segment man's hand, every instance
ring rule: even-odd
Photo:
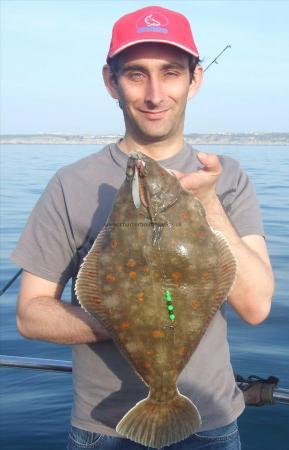
[[[212,154],[208,154],[200,152],[197,156],[204,167],[196,172],[187,174],[176,171],[172,171],[178,178],[183,188],[188,190],[198,198],[202,203],[206,211],[206,219],[213,229],[221,231],[226,238],[237,261],[237,274],[234,286],[228,298],[230,304],[245,321],[251,324],[257,324],[263,321],[269,313],[274,286],[274,280],[270,262],[265,242],[263,237],[259,235],[249,235],[241,238],[233,227],[222,206],[216,193],[216,183],[222,171],[222,167],[218,157]]]
[[[194,194],[202,203],[206,210],[209,209],[212,204],[218,200],[216,193],[216,183],[222,171],[222,167],[218,157],[216,155],[199,152],[197,156],[199,160],[204,166],[196,172],[190,173],[188,174],[173,170],[172,171],[179,180],[183,188],[188,190]]]

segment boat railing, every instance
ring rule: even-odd
[[[25,368],[32,369],[49,371],[66,372],[72,372],[72,362],[68,360],[62,360],[48,359],[27,357],[0,355],[0,367],[4,367]]]
[[[289,404],[289,389],[277,387],[278,379],[272,376],[265,379],[259,377],[253,376],[246,378],[236,374],[235,376],[238,387],[243,391],[245,402],[247,406],[258,406],[280,404]],[[38,370],[62,372],[72,372],[72,362],[68,360],[61,360],[25,357],[16,356],[0,355],[0,367],[33,369]]]

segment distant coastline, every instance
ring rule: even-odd
[[[188,134],[184,137],[188,143],[196,145],[203,145],[207,144],[212,145],[289,145],[289,133],[269,133],[256,132],[252,133],[215,133],[211,134],[195,133]],[[77,144],[75,145],[84,144],[90,145],[95,144],[104,144],[116,142],[123,136],[119,135],[72,135],[56,133],[50,134],[46,134],[23,135],[4,135],[0,136],[0,144],[66,144],[68,145]]]

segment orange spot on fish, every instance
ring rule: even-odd
[[[134,259],[130,258],[127,263],[127,266],[131,268],[134,268],[136,265],[136,261]]]
[[[191,304],[193,309],[196,310],[200,308],[201,304],[201,302],[197,299],[193,299]]]
[[[171,278],[172,278],[174,282],[179,282],[182,276],[183,275],[179,272],[172,272],[171,274]]]
[[[123,329],[128,329],[129,327],[129,323],[127,322],[123,322],[120,324],[120,328]]]
[[[102,303],[101,299],[97,297],[95,297],[93,301],[94,301],[94,303],[98,304]]]
[[[179,351],[179,354],[182,356],[186,356],[188,352],[188,349],[186,347],[182,347]]]
[[[148,266],[144,266],[142,270],[144,270],[142,271],[146,273],[149,272],[149,267]]]
[[[148,368],[152,365],[147,361],[144,361],[143,366],[143,367],[147,369]]]
[[[207,280],[208,280],[210,276],[209,272],[205,271],[207,272],[203,272],[202,275],[202,279],[206,281]]]
[[[129,272],[129,277],[133,280],[135,280],[137,276],[137,273],[133,271]]]
[[[116,248],[118,244],[117,240],[113,239],[111,242],[111,248],[115,249]]]
[[[145,301],[144,300],[144,292],[141,292],[137,294],[137,299],[141,302]]]
[[[159,338],[164,337],[164,332],[161,330],[155,330],[152,332],[152,336],[155,338]]]
[[[149,355],[149,356],[154,354],[153,350],[147,350],[146,349],[145,354]]]
[[[186,211],[182,211],[180,215],[181,219],[184,220],[188,220],[189,218],[189,213]]]
[[[138,234],[138,238],[141,240],[144,240],[145,236],[143,232],[141,230]]]
[[[112,273],[110,273],[106,275],[106,280],[109,282],[114,282],[115,280],[116,279],[114,274]]]

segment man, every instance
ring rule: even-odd
[[[187,101],[196,95],[202,80],[202,69],[199,63],[199,55],[187,19],[179,13],[158,7],[147,7],[120,18],[113,28],[111,44],[106,64],[103,69],[104,80],[110,95],[118,101],[123,113],[126,131],[124,137],[115,145],[108,145],[100,152],[62,169],[53,177],[33,211],[12,259],[24,268],[18,302],[17,325],[22,335],[31,338],[66,344],[73,344],[74,404],[72,415],[72,427],[68,448],[139,449],[143,447],[118,435],[114,428],[125,413],[139,400],[145,397],[147,390],[117,349],[106,330],[79,307],[74,298],[71,306],[59,301],[66,282],[77,275],[80,263],[107,219],[116,192],[124,179],[128,152],[137,149],[154,158],[167,168],[175,171],[183,186],[195,194],[205,207],[209,224],[226,236],[237,261],[238,267],[236,280],[228,301],[242,319],[251,324],[257,324],[263,321],[269,313],[273,287],[273,277],[264,238],[258,203],[248,177],[233,159],[197,152],[184,142],[183,129]],[[182,393],[192,399],[199,409],[203,423],[200,432],[172,446],[171,449],[239,449],[240,445],[236,420],[244,408],[243,396],[235,384],[227,346],[225,313],[223,306],[214,317],[194,354],[180,376],[178,385]]]

